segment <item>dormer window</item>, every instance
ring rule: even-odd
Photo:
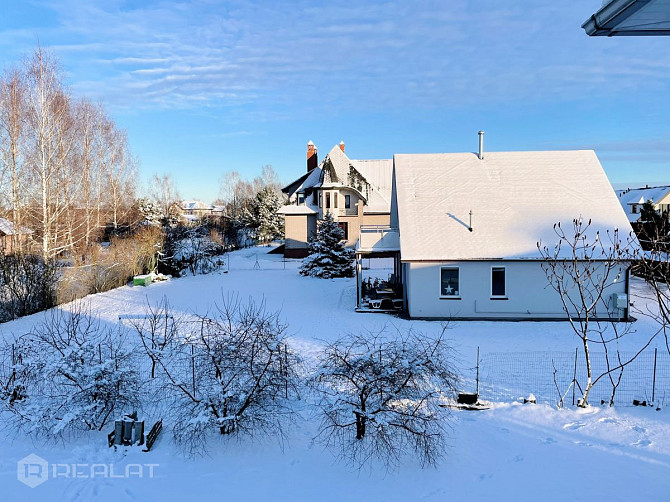
[[[344,198],[345,204],[345,208],[348,209],[351,207],[351,196],[349,195],[345,195]]]
[[[633,214],[637,214],[638,212],[637,205],[635,204],[634,203],[631,207],[631,213]]]
[[[300,205],[304,204],[305,200],[305,198],[304,194],[300,193],[302,194],[298,194],[298,204]]]

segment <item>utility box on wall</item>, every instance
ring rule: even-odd
[[[611,298],[612,308],[621,310],[629,308],[628,299],[628,295],[625,293],[612,293]]]

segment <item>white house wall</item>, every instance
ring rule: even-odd
[[[404,263],[404,277],[408,312],[411,318],[514,319],[561,319],[565,318],[560,297],[549,285],[545,273],[538,261],[465,261],[461,262],[412,262]],[[444,299],[440,297],[440,268],[447,266],[459,266],[459,277],[460,299]],[[491,299],[491,267],[505,267],[506,285],[506,299]],[[605,298],[609,299],[612,293],[627,293],[626,268],[622,266],[621,277],[607,288]],[[607,310],[603,307],[598,313],[598,317],[609,317]]]

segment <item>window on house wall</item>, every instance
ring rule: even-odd
[[[298,204],[304,204],[305,200],[305,198],[304,194],[298,194]]]
[[[331,196],[330,192],[326,192],[326,206],[325,206],[328,210],[331,206],[330,204],[331,202]]]
[[[313,194],[313,204],[318,204],[318,196],[317,191],[313,191],[312,196]]]
[[[343,231],[344,233],[344,240],[348,240],[349,239],[348,232],[348,222],[339,222],[338,225]]]
[[[338,204],[339,194],[336,192],[334,193],[333,194],[334,208],[338,208]]]
[[[322,208],[322,192],[319,191],[318,194],[318,207],[321,208]]]
[[[506,297],[506,274],[505,267],[492,267],[491,278],[491,295],[494,297]]]
[[[350,195],[346,195],[344,196],[345,204],[345,208],[348,209],[351,207],[351,197]]]
[[[440,295],[443,297],[456,297],[460,296],[459,281],[459,267],[442,267],[440,270]]]
[[[631,209],[631,213],[633,214],[637,214],[638,210],[637,212],[637,205],[633,204]]]

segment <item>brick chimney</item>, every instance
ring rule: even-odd
[[[339,145],[340,148],[343,153],[345,150],[345,145],[344,141],[341,141]]]
[[[309,141],[307,145],[307,172],[309,172],[316,168],[318,164],[317,148],[312,141]]]

